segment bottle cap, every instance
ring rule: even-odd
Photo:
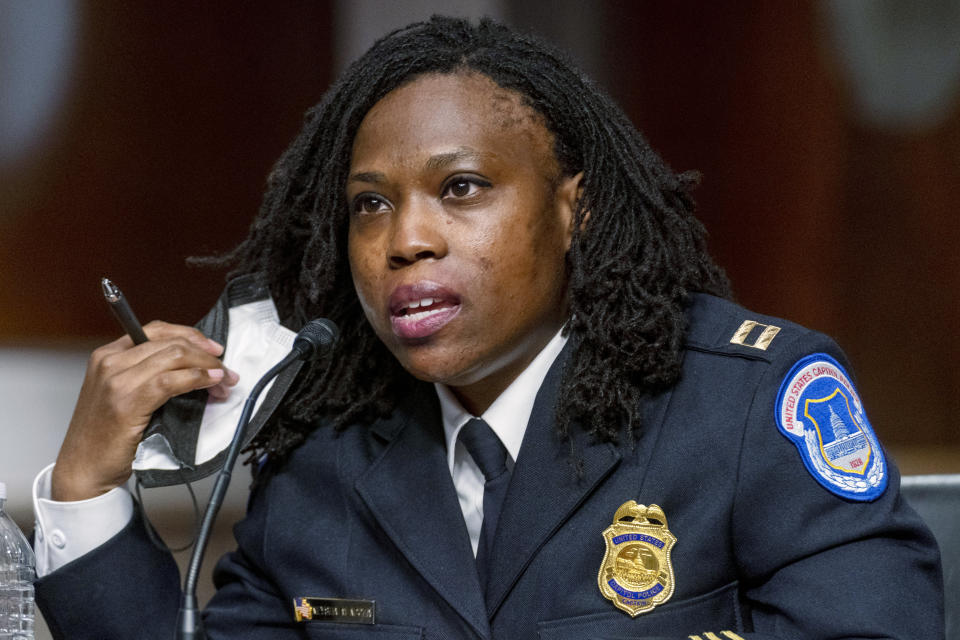
[[[6,500],[6,487],[5,483],[1,482],[0,483],[0,500]]]

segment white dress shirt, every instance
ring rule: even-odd
[[[97,497],[77,502],[58,502],[50,499],[50,478],[53,467],[51,463],[34,480],[33,497],[35,517],[35,536],[36,568],[38,577],[43,577],[106,542],[125,527],[133,515],[133,499],[124,485]],[[537,393],[548,371],[568,340],[559,331],[535,358],[481,416],[503,442],[508,453],[508,469],[516,461]],[[435,388],[439,397],[448,453],[448,463],[475,554],[478,546],[483,516],[482,508],[484,485],[483,474],[457,437],[464,424],[474,416],[465,410],[448,387],[436,383]],[[257,379],[255,373],[231,364],[231,368],[243,378]]]
[[[501,394],[480,417],[487,422],[503,443],[508,453],[507,466],[511,471],[517,458],[537,394],[548,371],[568,340],[559,331],[526,368]],[[447,447],[448,463],[475,555],[478,547],[483,517],[484,476],[462,443],[458,441],[459,432],[466,422],[475,417],[465,410],[449,388],[441,384],[434,384],[439,397]]]
[[[94,498],[78,501],[60,502],[50,499],[51,491],[50,479],[54,464],[49,464],[35,479],[33,487],[33,498],[35,518],[35,534],[34,545],[37,577],[42,577],[96,548],[121,531],[133,516],[133,500],[128,490],[122,486]]]

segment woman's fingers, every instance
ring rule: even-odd
[[[192,327],[155,321],[144,326],[149,341],[135,346],[127,335],[95,350],[90,358],[87,371],[68,431],[64,439],[53,475],[53,498],[60,500],[76,500],[97,496],[124,482],[131,472],[132,464],[141,435],[153,412],[172,397],[197,389],[208,388],[214,397],[225,397],[239,378],[218,359],[224,348]]]

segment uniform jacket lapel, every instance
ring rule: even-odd
[[[562,442],[556,434],[555,411],[557,392],[564,364],[569,357],[572,345],[568,344],[551,368],[538,393],[524,437],[502,510],[496,536],[487,592],[487,610],[491,620],[512,588],[546,540],[565,523],[593,490],[614,468],[620,460],[620,454],[609,443],[596,443],[581,429],[574,425],[570,428],[570,440]],[[573,463],[575,459],[582,463],[581,474],[577,473]]]
[[[439,406],[435,393],[429,385],[418,385],[418,392],[389,418],[372,425],[373,436],[387,441],[386,448],[357,481],[356,489],[381,526],[414,568],[482,637],[490,637],[490,631],[470,541],[448,467]]]

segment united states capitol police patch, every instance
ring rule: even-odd
[[[872,501],[884,493],[888,480],[887,465],[877,439],[868,421],[859,396],[843,367],[830,355],[818,353],[806,357],[797,362],[782,382],[777,398],[776,413],[778,428],[784,436],[795,444],[807,469],[819,483],[834,494],[851,500]]]

